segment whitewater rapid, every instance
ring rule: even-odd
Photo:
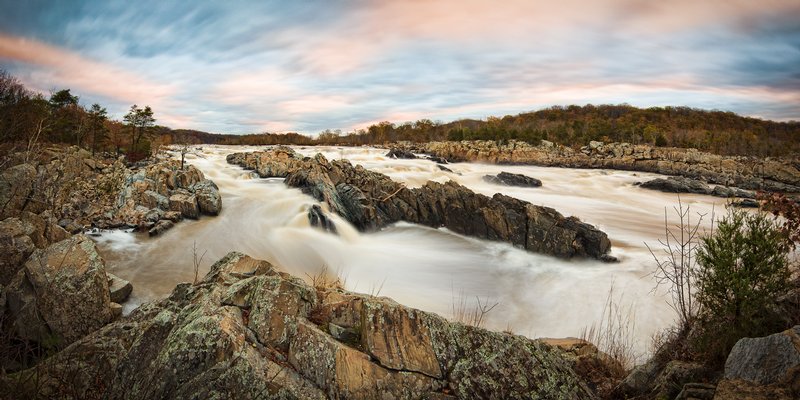
[[[187,160],[218,185],[223,199],[223,211],[219,216],[183,221],[157,238],[119,231],[105,233],[96,239],[112,273],[131,281],[134,287],[132,298],[124,305],[127,313],[140,304],[168,295],[177,283],[194,280],[192,247],[196,245],[198,257],[204,253],[199,274],[202,278],[213,262],[233,250],[268,261],[301,278],[317,275],[323,268],[339,277],[347,290],[389,297],[408,306],[449,316],[463,302],[473,305],[477,300],[499,304],[488,314],[486,328],[508,330],[533,338],[576,336],[601,318],[611,286],[616,301],[631,314],[637,353],[646,355],[653,334],[673,323],[674,315],[662,290],[656,290],[652,273],[656,265],[644,243],[658,247],[658,239],[664,236],[665,207],[671,224],[677,221],[672,207],[677,206],[678,196],[634,187],[635,182],[651,179],[659,175],[619,171],[455,163],[447,165],[454,173],[442,171],[429,160],[397,160],[384,157],[386,150],[370,148],[294,147],[305,156],[321,152],[329,159],[346,159],[415,188],[430,180],[445,182],[450,179],[488,196],[497,192],[554,208],[566,216],[574,215],[606,232],[612,242],[612,252],[621,262],[609,264],[591,260],[567,260],[526,252],[507,244],[469,238],[444,230],[402,223],[371,233],[359,233],[343,219],[332,215],[339,235],[326,233],[309,226],[306,211],[316,200],[284,185],[282,179],[262,179],[224,160],[228,153],[264,149],[240,146],[205,146]],[[723,212],[725,199],[701,195],[681,195],[681,202],[692,207],[692,215],[706,214],[702,227],[710,229],[710,215]],[[503,171],[520,173],[540,179],[544,184],[538,188],[515,188],[486,183],[481,177]]]

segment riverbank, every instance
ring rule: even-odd
[[[800,193],[800,158],[767,158],[722,156],[691,149],[660,147],[622,143],[591,142],[577,150],[544,141],[537,147],[525,142],[511,140],[507,141],[477,141],[413,143],[405,142],[387,145],[387,148],[395,147],[427,154],[456,162],[462,161],[501,164],[515,164],[575,168],[606,169],[647,172],[691,178],[714,184],[737,187],[742,189]]]

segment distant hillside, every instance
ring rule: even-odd
[[[537,144],[543,139],[569,146],[582,146],[592,140],[627,142],[636,144],[647,143],[659,146],[690,147],[724,155],[749,155],[770,156],[797,153],[800,148],[800,122],[778,122],[740,116],[731,112],[699,110],[687,107],[656,107],[643,109],[627,105],[595,105],[574,106],[556,106],[537,111],[501,117],[490,117],[486,120],[463,119],[447,123],[440,123],[424,120],[397,125],[387,122],[376,124],[363,131],[350,133],[342,137],[320,137],[323,143],[371,144],[404,140],[419,142],[450,140],[469,140],[480,139],[497,140],[518,139]]]

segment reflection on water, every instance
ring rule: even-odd
[[[442,171],[433,162],[425,160],[397,160],[384,158],[385,150],[362,148],[297,148],[308,156],[320,151],[330,159],[343,157],[415,188],[430,180],[444,182],[451,179],[487,196],[498,192],[556,209],[566,215],[575,215],[607,232],[614,246],[611,252],[621,260],[618,264],[606,264],[591,260],[567,261],[518,250],[510,245],[467,238],[448,231],[400,223],[377,232],[361,234],[339,217],[333,216],[339,236],[310,227],[305,211],[317,201],[295,189],[286,188],[281,179],[256,179],[253,173],[225,163],[225,155],[238,151],[253,151],[254,147],[208,146],[198,155],[187,159],[218,184],[223,198],[223,211],[219,216],[181,222],[158,238],[121,232],[107,233],[97,239],[112,272],[134,283],[133,298],[124,306],[127,312],[139,304],[166,295],[180,282],[193,280],[192,253],[193,243],[204,254],[202,275],[213,262],[233,249],[271,262],[300,277],[317,274],[323,266],[339,275],[349,290],[384,295],[409,306],[448,315],[460,296],[473,303],[478,297],[500,303],[489,316],[487,326],[496,330],[511,328],[517,333],[533,337],[555,337],[574,336],[600,318],[610,286],[635,310],[638,347],[646,350],[652,333],[671,324],[672,314],[662,294],[652,292],[654,283],[649,274],[655,266],[643,242],[654,244],[663,235],[664,210],[677,204],[677,196],[636,188],[633,183],[657,176],[644,173],[461,163],[447,165],[454,173]],[[511,188],[486,183],[481,177],[503,171],[522,173],[543,180],[541,188]],[[688,194],[680,199],[695,211],[710,214],[713,207],[721,211],[724,199]]]

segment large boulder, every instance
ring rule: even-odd
[[[505,172],[502,172],[496,175],[486,175],[482,178],[487,182],[494,184],[509,186],[526,187],[540,187],[542,184],[541,180],[524,175]]]
[[[0,285],[5,285],[9,283],[35,249],[45,247],[52,243],[67,239],[71,235],[50,220],[26,211],[21,211],[18,217],[8,218],[0,222],[0,254],[4,255],[0,259]]]
[[[190,189],[195,194],[200,212],[209,215],[217,215],[221,212],[222,206],[222,200],[217,185],[211,180],[206,179],[192,185]]]
[[[108,283],[103,259],[98,253],[93,241],[84,235],[78,235],[54,244],[43,250],[36,250],[17,274],[6,290],[8,308],[13,319],[13,327],[20,338],[37,342],[61,346],[68,344],[97,329],[109,322],[112,316]]]
[[[725,364],[724,379],[719,383],[715,399],[770,399],[797,398],[800,394],[800,324],[791,329],[765,337],[740,339],[731,350]]]
[[[66,392],[76,398],[139,399],[162,398],[210,398],[397,399],[435,398],[448,399],[519,399],[542,398],[587,399],[593,396],[555,349],[540,341],[453,323],[432,314],[401,306],[387,299],[346,292],[339,289],[314,288],[264,262],[233,252],[214,264],[204,279],[196,285],[180,284],[167,299],[140,306],[130,315],[87,336],[32,369],[0,378],[0,394],[13,393],[18,397],[53,397]],[[341,341],[329,328],[335,325],[353,332],[356,341]]]
[[[184,218],[197,219],[199,216],[199,209],[197,199],[195,195],[181,188],[169,197],[169,206],[171,211],[179,211]]]

